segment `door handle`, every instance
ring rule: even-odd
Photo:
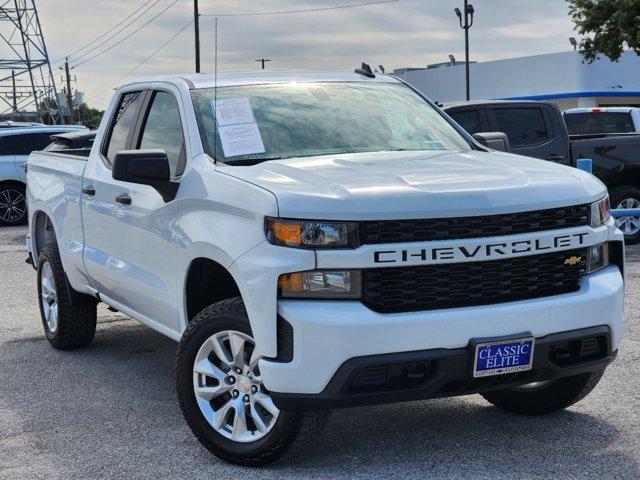
[[[94,187],[92,186],[88,186],[83,188],[82,189],[82,193],[90,196],[94,196],[96,193],[96,191]]]
[[[116,202],[122,204],[126,205],[130,205],[131,203],[131,197],[127,194],[126,193],[118,196],[115,199]]]
[[[554,161],[559,161],[564,160],[564,156],[559,154],[552,154],[545,157],[547,160]]]

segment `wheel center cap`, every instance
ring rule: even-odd
[[[251,382],[249,378],[245,376],[241,376],[238,378],[237,385],[239,390],[243,393],[249,393],[251,389]]]

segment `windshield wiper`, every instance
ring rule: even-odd
[[[259,157],[261,158],[246,159],[228,160],[222,163],[229,165],[247,165],[249,166],[258,164],[266,161],[279,160],[286,157]]]

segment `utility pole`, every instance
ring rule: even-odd
[[[12,106],[13,104],[13,120],[17,122],[18,116],[17,100],[16,81],[15,74],[15,70],[12,70],[12,97],[13,101]]]
[[[70,69],[69,67],[68,56],[65,60],[65,68],[67,95],[67,99],[68,107],[69,111],[68,124],[73,124],[73,101],[71,89],[71,82]]]
[[[261,62],[261,69],[264,70],[265,68],[265,63],[267,62],[271,62],[271,59],[268,59],[263,58],[255,60],[255,62]]]
[[[201,73],[200,52],[200,34],[199,21],[200,17],[199,12],[198,0],[194,0],[194,19],[195,41],[195,69],[196,73]]]
[[[465,59],[466,63],[465,67],[466,81],[466,100],[470,101],[470,77],[469,54],[469,29],[473,26],[474,13],[475,13],[473,5],[468,3],[468,0],[464,0],[464,19],[461,11],[457,8],[454,10],[459,20],[461,28],[465,30]]]

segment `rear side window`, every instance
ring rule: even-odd
[[[631,113],[619,112],[591,112],[587,113],[575,113],[565,114],[564,118],[568,131],[570,135],[593,134],[616,133],[630,133],[635,131]]]
[[[498,131],[505,133],[508,137],[511,147],[521,147],[538,145],[550,139],[550,136],[545,119],[543,110],[538,108],[501,108],[494,110],[494,115]]]
[[[127,147],[129,136],[134,127],[137,116],[138,108],[142,99],[142,92],[130,92],[122,96],[114,118],[112,124],[109,140],[105,153],[109,162],[113,163],[115,157],[118,152],[126,149]]]
[[[478,110],[470,110],[466,111],[460,111],[449,114],[465,131],[472,135],[476,133],[482,132],[482,128],[480,119],[480,115]]]
[[[170,166],[172,179],[181,175],[184,169],[185,144],[178,103],[172,94],[160,91],[155,93],[150,110],[147,116],[138,149],[158,149],[166,151]]]
[[[48,146],[52,141],[49,137],[55,133],[52,132],[48,132],[44,133],[23,134],[0,137],[0,155],[28,155],[32,152],[42,150]]]

